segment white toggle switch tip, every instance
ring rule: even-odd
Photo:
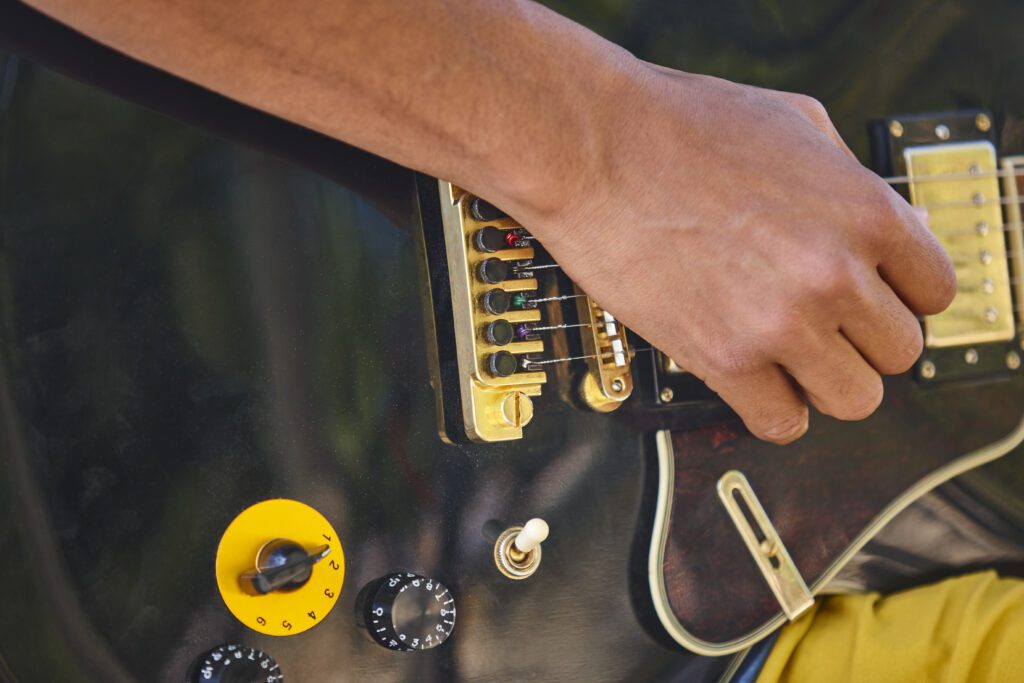
[[[514,544],[516,548],[523,553],[528,553],[547,539],[549,532],[549,526],[543,519],[535,518],[528,521],[524,526],[515,539]]]

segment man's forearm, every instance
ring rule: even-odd
[[[27,0],[53,16],[117,49],[241,101],[456,183],[511,212],[590,296],[700,378],[738,412],[754,434],[784,444],[808,429],[807,401],[840,420],[870,415],[884,395],[880,373],[906,372],[921,351],[922,333],[914,314],[934,314],[948,305],[957,288],[950,260],[903,199],[853,158],[819,104],[804,96],[759,89],[649,65],[595,35],[528,0],[296,0],[289,2],[224,0]]]
[[[117,50],[254,107],[346,141],[428,174],[447,178],[514,211],[530,201],[530,213],[554,209],[559,198],[548,193],[557,177],[561,195],[572,191],[567,179],[586,177],[585,168],[602,164],[603,147],[598,131],[607,130],[617,107],[594,106],[604,97],[614,103],[616,91],[627,83],[635,62],[631,55],[566,19],[529,1],[470,2],[447,0],[335,0],[255,1],[159,0],[28,0],[29,4]]]

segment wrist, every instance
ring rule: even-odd
[[[587,50],[572,51],[579,59],[560,61],[559,98],[538,102],[536,115],[541,124],[514,149],[486,162],[494,172],[492,201],[508,211],[542,239],[550,241],[565,237],[563,229],[578,220],[579,207],[602,199],[594,194],[596,187],[607,188],[614,186],[615,161],[624,138],[629,136],[630,122],[638,105],[637,95],[647,78],[648,66],[623,49],[590,33]]]

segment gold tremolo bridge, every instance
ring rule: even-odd
[[[631,356],[625,328],[610,314],[554,272],[559,268],[549,258],[542,262],[538,253],[540,247],[526,230],[490,204],[445,181],[435,181],[441,228],[433,234],[442,238],[449,292],[433,292],[435,300],[450,296],[452,339],[437,339],[438,346],[454,344],[448,355],[455,365],[458,387],[446,386],[440,362],[433,363],[432,380],[439,394],[442,434],[453,441],[463,434],[473,441],[494,442],[521,438],[534,413],[534,399],[541,395],[548,378],[547,369],[555,364],[582,362],[584,368],[576,380],[580,401],[596,410],[606,412],[617,408],[632,393]],[[583,349],[577,356],[569,355],[569,348]],[[443,259],[436,252],[434,266]],[[428,270],[430,249],[427,244]]]

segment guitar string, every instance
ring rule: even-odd
[[[969,173],[971,172],[929,175],[913,177],[909,176],[899,176],[881,177],[880,179],[889,184],[896,185],[923,182],[950,182],[958,180],[969,180],[991,178],[1024,177],[1024,168],[1010,171],[999,171],[984,173]],[[919,207],[929,210],[951,208],[965,208],[973,206],[983,206],[990,203],[987,199],[979,204],[972,201],[951,203],[935,205],[926,205]],[[1015,203],[1024,203],[1024,198],[1013,199],[1009,198],[999,198],[998,203],[1002,205],[1007,205]],[[528,234],[518,235],[518,239],[528,241],[536,241],[536,237]],[[559,267],[555,264],[551,266],[538,266],[534,268]]]
[[[980,231],[977,225],[969,228],[950,228],[939,230],[932,230],[933,234],[940,237],[953,237],[968,234],[973,234],[977,236],[983,237],[991,233],[998,232],[1007,233],[1023,229],[1024,225],[1016,222],[1012,222],[999,229],[994,230],[990,227],[986,227]]]
[[[585,327],[593,327],[598,326],[592,323],[579,323],[577,324],[563,324],[543,326],[534,327],[530,327],[530,332],[536,332]]]
[[[533,367],[557,363],[608,357],[613,357],[616,353],[610,351],[600,353],[541,360],[539,361],[523,358],[522,365],[527,369]],[[658,349],[651,347],[631,348],[634,355],[638,353],[647,352],[654,353]]]
[[[923,208],[928,210],[929,212],[949,209],[964,208],[979,208],[992,205],[1009,205],[1022,203],[1021,198],[1005,198],[991,199],[983,197],[981,202],[972,200],[928,205],[915,205],[915,208]]]
[[[937,182],[963,180],[970,180],[990,178],[1024,177],[1024,169],[1015,169],[1010,171],[998,171],[983,173],[972,173],[968,172],[927,175],[914,177],[906,175],[902,176],[880,177],[884,182],[895,185],[922,182]]]
[[[1008,223],[1003,223],[1003,227],[996,229],[987,226],[980,228],[976,225],[968,227],[933,229],[933,234],[940,237],[952,237],[962,235],[973,234],[982,237],[994,232],[1008,233],[1021,229],[1024,225],[1015,221]],[[513,270],[519,272],[548,269],[561,268],[560,264],[530,265],[519,265],[513,266]],[[1024,204],[1024,198],[1016,200],[1008,199],[1001,200],[999,204],[1010,205],[1017,203]],[[922,207],[937,210],[947,208],[959,208],[949,205]],[[985,204],[964,203],[965,206],[982,206]]]
[[[891,185],[933,182],[951,182],[959,180],[975,180],[991,178],[1024,177],[1024,170],[1016,170],[1009,171],[999,171],[984,173],[954,173],[912,177],[908,176],[882,177],[883,181]],[[922,206],[929,211],[978,207],[993,203],[1004,205],[1019,203],[1021,199],[1001,198],[996,200],[952,202]],[[551,364],[610,357],[614,357],[615,352],[610,351],[601,353],[541,360],[523,359],[522,364],[525,369],[537,368]],[[967,228],[948,229],[934,231],[937,236],[950,237],[965,234],[973,234],[984,236],[987,232],[979,233],[977,226]],[[531,329],[535,332],[596,326],[590,323],[540,326]],[[534,304],[562,301],[587,296],[580,294],[533,299]],[[547,264],[535,266],[515,266],[516,271],[527,271],[560,268],[560,264]],[[652,353],[656,350],[652,347],[632,348],[633,355],[646,352]],[[1004,233],[1019,229],[1018,225],[1004,226],[998,231]],[[1024,302],[1014,306],[1014,311],[1019,314],[1024,313]],[[535,241],[536,237],[529,235],[522,235],[518,238],[527,241]],[[1017,254],[1008,251],[1006,258],[1020,258]],[[950,253],[951,258],[964,258],[961,253]],[[1010,285],[1018,284],[1016,278],[1009,278]],[[958,291],[972,291],[963,287],[958,287]]]
[[[540,360],[534,360],[523,358],[521,362],[522,367],[527,371],[552,364],[599,358],[612,357],[616,354],[610,351],[600,353]],[[640,353],[654,353],[660,351],[653,347],[641,347],[630,349],[634,357]],[[1017,308],[1018,312],[1022,309]]]
[[[957,173],[915,177],[905,176],[885,177],[881,179],[890,184],[908,184],[912,182],[950,182],[956,180],[970,180],[987,178],[1024,177],[1024,170],[986,172],[984,173]],[[979,207],[991,204],[1007,205],[1021,203],[1021,199],[1005,198],[1001,197],[997,200],[952,202],[920,206],[929,211],[950,209]],[[523,359],[524,368],[537,367],[549,364],[615,356],[613,351],[603,353],[538,361]],[[934,231],[937,236],[948,237],[964,234],[976,234],[983,237],[988,231],[979,234],[978,227],[962,228]],[[536,332],[585,327],[594,327],[591,323],[567,324],[535,327],[531,330]],[[527,271],[560,268],[560,264],[545,264],[536,266],[517,266],[513,268],[518,271]],[[531,300],[535,304],[566,300],[586,296],[581,294],[545,298]],[[653,347],[633,348],[633,353],[656,351]],[[1005,233],[1018,229],[1016,224],[1001,228],[999,232]],[[1014,312],[1024,313],[1024,303],[1014,306]],[[536,237],[529,235],[521,235],[520,240],[535,241]],[[960,253],[950,253],[950,258],[963,259],[964,255]],[[1012,252],[1006,252],[1007,259],[1020,257]],[[1016,279],[1010,278],[1010,285],[1017,285]],[[973,291],[966,288],[958,287],[958,291]]]
[[[586,294],[573,294],[571,295],[566,295],[535,299],[529,299],[530,303],[535,304],[566,300],[570,299],[579,298],[587,296]]]
[[[523,368],[527,370],[545,365],[598,358],[614,357],[615,352],[608,351],[600,353],[540,360],[533,360],[524,357],[521,361]],[[634,347],[630,350],[633,356],[640,353],[653,353],[659,350],[648,345],[647,347]],[[1014,307],[1014,311],[1020,314],[1024,312],[1024,305],[1019,305]],[[977,316],[965,316],[968,317],[975,317],[985,319],[984,316],[979,315]],[[550,329],[556,329],[563,326],[551,326]],[[917,316],[918,320],[922,320],[922,316]]]
[[[980,237],[984,237],[991,233],[1008,233],[1021,229],[1016,223],[997,230],[987,229],[984,233],[979,233],[977,227],[971,228],[961,228],[932,231],[936,236],[949,238],[973,234]],[[969,252],[947,250],[949,257],[961,265],[967,265],[977,255]],[[561,268],[560,264],[547,264],[539,266],[518,266],[513,269],[519,272],[528,272],[536,270]],[[577,298],[584,295],[569,295],[558,297],[538,299],[533,299],[531,303],[540,303],[565,300],[569,298]],[[1017,259],[1021,256],[1008,249],[1005,254],[1006,259]]]
[[[947,252],[948,256],[954,261],[954,265],[958,265],[957,261],[959,258],[959,265],[968,265],[976,257],[981,255],[970,252]],[[1010,250],[1006,251],[1005,258],[1010,259],[1015,259],[1021,257],[1014,253]],[[990,262],[997,260],[994,254],[989,253]],[[981,261],[985,265],[989,264]]]
[[[978,225],[967,227],[937,229],[933,229],[932,233],[940,237],[951,237],[961,235],[973,234],[982,237],[995,232],[1001,232],[1006,233],[1021,229],[1022,225],[1016,222],[1004,223],[1002,228],[994,229],[990,226],[979,229]],[[560,264],[546,264],[534,266],[513,266],[513,270],[519,272],[523,272],[546,269],[561,268]],[[1009,204],[1015,203],[1013,202],[1006,202]]]

